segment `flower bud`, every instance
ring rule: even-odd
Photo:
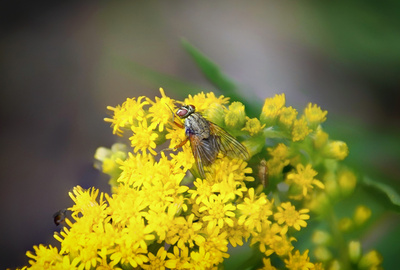
[[[325,262],[331,260],[333,256],[331,252],[327,247],[323,246],[319,246],[315,248],[313,253],[317,260],[320,261]]]
[[[348,247],[349,257],[352,263],[357,263],[361,257],[362,251],[361,245],[359,241],[350,241]]]
[[[371,210],[367,207],[363,205],[359,205],[356,209],[354,215],[354,223],[358,226],[360,226],[364,224],[371,216]]]
[[[377,269],[377,265],[378,267],[382,262],[382,257],[377,251],[373,250],[363,256],[360,260],[358,264],[359,269]]]
[[[352,171],[346,169],[339,172],[338,177],[338,181],[341,192],[343,196],[348,196],[353,192],[355,188],[357,183],[357,179],[355,175]]]
[[[314,244],[321,245],[327,245],[331,242],[332,238],[331,234],[328,233],[328,232],[320,230],[316,230],[313,234],[312,237],[312,241]]]
[[[228,111],[225,115],[225,125],[228,127],[236,129],[241,129],[244,125],[246,120],[245,107],[241,102],[233,102],[229,107]]]

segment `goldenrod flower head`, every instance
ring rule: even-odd
[[[149,104],[151,104],[151,105],[148,110],[149,112],[150,113],[146,116],[152,118],[151,121],[154,124],[158,126],[158,129],[161,133],[164,129],[165,125],[169,124],[174,114],[172,110],[175,108],[174,104],[174,100],[166,96],[164,90],[160,87],[161,98],[156,97],[154,102],[150,99],[146,99]]]
[[[279,117],[279,123],[283,125],[284,127],[289,128],[291,127],[296,119],[298,113],[296,109],[295,109],[290,106],[291,107],[283,107],[281,110]]]
[[[274,124],[276,119],[281,112],[281,110],[285,104],[285,94],[280,94],[282,95],[276,95],[272,98],[267,98],[264,103],[260,117],[260,121],[268,126],[270,126]]]
[[[210,232],[217,226],[221,229],[225,223],[231,227],[233,227],[234,224],[232,219],[235,215],[234,211],[236,210],[236,206],[229,202],[229,197],[220,195],[213,194],[207,199],[202,200],[200,206],[199,211],[202,216],[201,220],[207,223],[207,231]]]
[[[134,124],[131,128],[134,134],[134,135],[129,138],[131,142],[132,147],[134,147],[134,152],[136,153],[140,150],[143,152],[149,151],[151,154],[155,155],[157,154],[154,150],[156,147],[155,139],[156,140],[158,136],[158,134],[154,132],[155,129],[157,125],[155,122],[148,125],[148,120],[146,119],[141,120],[136,127]]]
[[[308,134],[312,132],[312,129],[310,129],[304,116],[299,119],[296,119],[294,122],[292,129],[292,141],[295,142],[303,140]]]
[[[143,121],[145,114],[143,106],[149,103],[146,101],[141,101],[146,97],[140,96],[137,100],[134,98],[129,98],[120,106],[114,107],[109,106],[106,108],[114,113],[113,118],[105,118],[104,120],[111,123],[111,127],[113,127],[113,134],[122,135],[123,133],[123,129],[128,129],[138,121]]]
[[[26,253],[27,257],[34,259],[28,262],[32,265],[36,265],[36,267],[42,267],[44,268],[54,262],[61,261],[62,261],[62,257],[58,252],[57,248],[50,245],[47,247],[41,244],[42,245],[37,246],[33,246],[34,252],[28,251]]]
[[[233,102],[229,107],[228,111],[225,115],[225,123],[227,127],[236,128],[234,129],[239,129],[243,127],[246,120],[245,107],[241,102]]]
[[[310,262],[310,257],[309,259],[308,254],[309,250],[307,250],[302,254],[300,254],[299,250],[297,250],[293,253],[295,254],[289,253],[289,257],[286,261],[285,259],[285,266],[289,269],[297,270],[298,269],[306,270],[308,269],[312,269],[314,268],[314,264]]]
[[[246,122],[245,127],[241,129],[241,130],[249,132],[250,136],[254,136],[258,134],[264,129],[265,125],[261,125],[261,122],[256,118],[252,118],[246,117]]]
[[[318,125],[322,123],[326,120],[327,111],[325,111],[321,110],[321,108],[315,104],[309,103],[304,111],[304,114],[307,121],[310,127],[313,129]]]
[[[299,163],[296,168],[296,172],[292,172],[288,174],[286,178],[286,182],[294,188],[293,196],[301,196],[306,197],[312,190],[315,186],[321,189],[324,189],[324,184],[320,181],[314,178],[318,173],[313,169],[311,165],[309,164],[305,166]]]
[[[227,104],[229,102],[229,98],[222,96],[218,97],[217,98],[213,92],[212,92],[205,94],[202,91],[200,94],[194,95],[195,96],[190,95],[184,100],[184,104],[193,105],[196,107],[197,112],[202,112],[206,110],[210,105],[215,103],[223,105],[223,104]]]
[[[298,211],[296,211],[294,206],[289,202],[284,202],[279,206],[277,207],[279,212],[278,212],[274,214],[274,218],[281,226],[281,224],[285,224],[287,231],[287,227],[292,227],[297,230],[299,231],[302,227],[306,227],[307,225],[308,224],[304,221],[309,219],[311,217],[307,214],[309,211],[309,209],[302,209]],[[285,231],[281,233],[286,233]]]
[[[248,197],[244,198],[244,202],[236,206],[239,211],[240,209],[240,216],[238,220],[238,225],[244,225],[247,229],[251,231],[255,230],[257,232],[261,232],[262,228],[262,224],[267,224],[272,222],[268,218],[273,214],[272,209],[272,204],[266,197],[264,193],[263,193],[256,197],[253,187],[248,190]]]
[[[167,252],[164,247],[160,247],[155,256],[153,253],[149,252],[148,255],[149,260],[147,264],[143,264],[141,267],[144,269],[158,269],[163,270],[161,269],[166,269],[165,267]]]

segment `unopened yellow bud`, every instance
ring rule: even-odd
[[[340,195],[340,191],[339,186],[336,180],[336,177],[334,173],[330,172],[331,173],[327,173],[324,177],[325,189],[330,198],[335,199],[339,197]]]
[[[328,233],[328,232],[320,230],[316,230],[313,234],[312,237],[312,241],[314,244],[321,245],[327,245],[331,242],[332,238],[331,234]]]
[[[349,152],[349,151],[348,147],[346,143],[341,141],[331,141],[326,145],[324,149],[324,153],[326,157],[335,159],[339,160],[343,160],[344,159],[348,156]]]
[[[357,180],[356,176],[352,171],[348,170],[343,170],[339,172],[338,177],[338,181],[342,195],[347,196],[351,194],[354,190],[356,186],[357,182]]]
[[[361,257],[362,251],[361,245],[359,241],[350,241],[348,247],[349,257],[352,262],[353,263],[357,263]]]
[[[315,133],[314,141],[314,145],[315,149],[320,149],[326,145],[328,141],[329,137],[329,135],[325,132],[321,129],[323,128],[318,127]]]
[[[330,270],[341,270],[342,268],[342,267],[339,261],[337,260],[332,261],[331,263],[327,269]]]
[[[223,126],[224,124],[224,120],[226,112],[222,104],[216,103],[211,103],[206,109],[203,114],[206,119],[210,121],[219,126]]]
[[[363,256],[360,260],[358,264],[359,269],[377,269],[377,268],[382,262],[382,257],[377,251],[373,250]]]
[[[340,218],[338,226],[341,231],[345,232],[350,230],[353,226],[353,221],[349,218],[346,217],[341,219]]]
[[[315,248],[313,253],[317,260],[320,261],[325,262],[331,260],[333,256],[331,252],[327,247],[323,246],[319,246]]]
[[[238,129],[241,129],[244,125],[246,120],[245,107],[241,102],[233,102],[229,107],[228,111],[225,115],[225,122],[226,126]]]
[[[358,226],[363,225],[371,216],[371,210],[367,207],[363,205],[361,205],[357,207],[354,214],[354,223]]]

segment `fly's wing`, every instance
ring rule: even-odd
[[[216,142],[218,146],[219,151],[231,158],[239,158],[244,160],[248,160],[250,157],[248,152],[246,148],[238,141],[235,138],[220,127],[210,122],[210,129],[212,136],[214,136]]]
[[[192,150],[196,163],[199,172],[202,178],[206,178],[205,175],[204,166],[210,166],[215,159],[218,153],[219,149],[216,142],[214,137],[210,136],[210,137],[206,139],[202,139],[194,134],[190,134],[189,137]]]

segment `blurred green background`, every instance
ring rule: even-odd
[[[286,93],[287,104],[301,110],[310,102],[316,103],[328,112],[328,119],[324,126],[332,138],[347,141],[351,152],[346,162],[360,173],[393,187],[398,193],[400,174],[400,1],[336,1],[331,3],[318,1],[207,1],[114,1],[82,2],[74,1],[51,3],[20,1],[3,1],[0,5],[0,120],[1,165],[0,200],[0,268],[21,266],[27,263],[25,251],[40,243],[57,244],[52,238],[53,230],[59,230],[52,221],[53,213],[72,204],[67,194],[75,184],[87,188],[93,186],[109,191],[105,178],[92,167],[94,150],[100,146],[109,147],[116,139],[103,118],[107,116],[106,107],[121,104],[127,97],[159,95],[158,88],[163,87],[168,95],[178,99],[199,91],[216,91],[215,87],[207,81],[180,42],[183,37],[219,65],[222,71],[239,85],[239,91],[251,99],[260,100],[278,93]],[[371,225],[371,231],[362,239],[365,249],[376,247],[384,256],[384,267],[390,269],[400,251],[399,207],[392,204],[385,193],[372,191],[371,202],[380,213]]]

